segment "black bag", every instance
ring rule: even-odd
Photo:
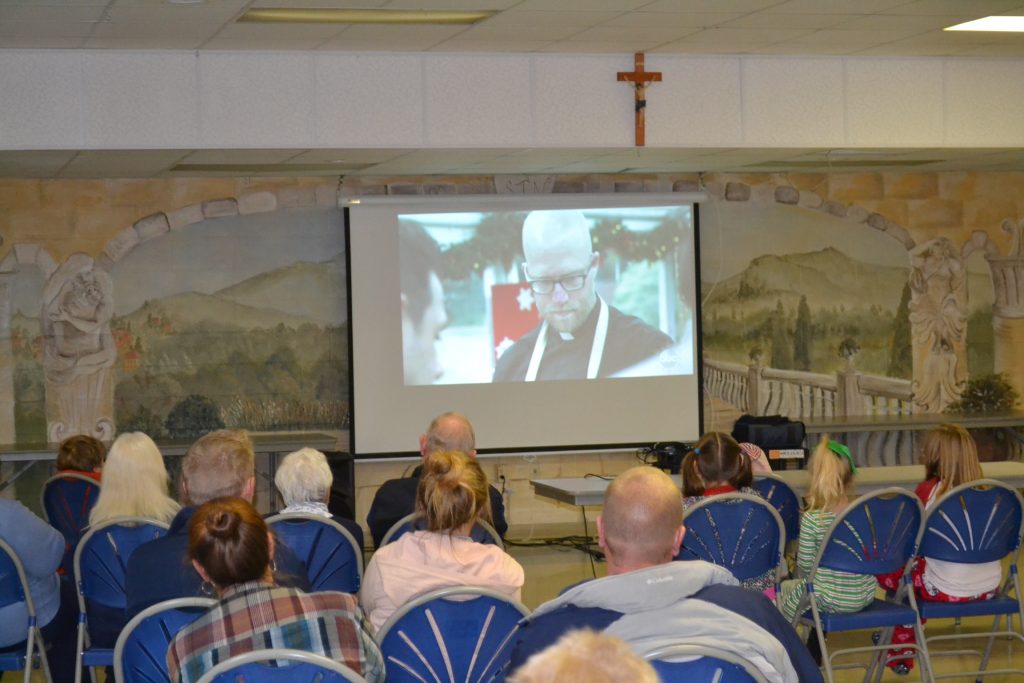
[[[793,421],[781,415],[765,416],[754,416],[745,414],[736,420],[732,432],[733,437],[739,443],[748,442],[753,443],[761,447],[766,453],[772,450],[804,449],[805,431],[805,426],[803,422]],[[768,460],[774,470],[784,466],[779,460]]]

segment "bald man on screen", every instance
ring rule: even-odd
[[[751,662],[771,683],[821,683],[822,676],[803,642],[775,605],[759,592],[743,588],[727,569],[699,560],[675,561],[684,536],[681,491],[662,470],[642,465],[623,472],[607,489],[603,511],[597,522],[599,544],[606,557],[608,576],[569,588],[557,598],[538,607],[520,626],[513,638],[510,668],[515,669],[570,629],[588,627],[622,638],[640,655],[676,643],[712,646],[738,655]]]
[[[672,346],[673,342],[669,336],[633,316],[627,315],[607,303],[597,294],[595,282],[600,256],[592,247],[589,224],[582,212],[577,210],[537,210],[529,213],[524,223],[522,237],[524,260],[523,271],[542,321],[539,326],[519,339],[498,358],[493,378],[495,382],[593,378],[611,376],[653,357]]]

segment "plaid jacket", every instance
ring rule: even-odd
[[[177,634],[166,653],[170,681],[193,683],[216,664],[232,656],[260,649],[277,648],[292,648],[324,655],[342,663],[372,682],[384,680],[384,668],[381,654],[364,621],[363,615],[354,596],[338,592],[305,593],[293,588],[273,586],[260,582],[250,582],[232,586],[223,593],[219,604]]]

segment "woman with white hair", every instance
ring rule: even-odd
[[[103,484],[96,503],[90,512],[89,523],[93,526],[117,517],[127,516],[151,519],[169,524],[180,508],[178,502],[168,495],[169,485],[169,476],[159,449],[150,437],[140,432],[123,433],[115,439],[108,453],[103,470]]]
[[[306,447],[287,455],[281,462],[275,474],[274,482],[285,504],[280,513],[299,513],[315,515],[331,519],[340,524],[352,535],[358,548],[363,548],[364,536],[361,527],[353,521],[332,514],[327,507],[333,481],[333,475],[325,455],[321,452],[312,448]]]

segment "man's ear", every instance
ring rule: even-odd
[[[179,485],[179,494],[180,502],[184,505],[190,505],[191,503],[187,485],[185,478],[181,478]]]
[[[255,490],[255,475],[246,480],[242,493],[242,498],[251,503],[253,501]]]
[[[678,556],[685,534],[685,527],[681,524],[677,530],[673,541],[672,552],[672,558]]]
[[[276,547],[274,534],[270,531],[268,531],[268,550],[269,560],[272,566],[274,560]]]
[[[428,438],[426,434],[421,434],[419,437],[419,446],[421,457],[425,459],[427,455],[426,451],[427,447]]]
[[[596,520],[596,524],[598,539],[598,544],[601,549],[607,554],[607,547],[605,539],[604,527],[603,522],[603,517],[599,515]]]

